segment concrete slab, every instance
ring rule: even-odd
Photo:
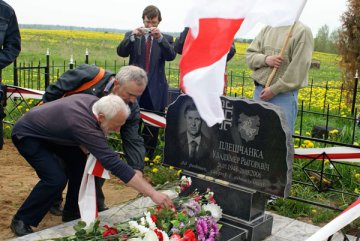
[[[273,227],[271,236],[265,239],[265,241],[304,241],[319,229],[319,227],[309,224],[268,212],[268,213],[274,217]],[[127,221],[132,217],[140,216],[147,209],[145,208],[153,205],[151,199],[142,197],[130,203],[114,207],[99,214],[99,218],[102,224],[113,224]],[[66,236],[74,234],[73,226],[77,223],[78,219],[73,221],[28,235],[11,240],[14,241],[25,241],[46,240],[50,240],[57,237]],[[333,236],[332,241],[343,241],[345,237],[340,233]],[[356,238],[352,236],[347,236],[350,241],[356,241]],[[173,197],[177,195],[172,192],[166,193]]]

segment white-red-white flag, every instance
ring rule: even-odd
[[[329,237],[359,217],[360,217],[360,199],[358,199],[353,203],[345,210],[338,216],[319,230],[309,238],[305,241],[317,241],[328,240]]]
[[[250,30],[256,23],[261,23],[273,26],[281,26],[292,25],[299,17],[307,0],[201,0],[191,1],[192,5],[184,24],[189,27],[189,32],[185,41],[180,62],[180,69],[181,87],[183,91],[192,97],[202,118],[206,121],[207,125],[211,126],[217,123],[221,123],[224,119],[220,98],[223,92],[224,82],[224,76],[226,61],[226,56],[230,48],[236,33],[244,23],[245,31]]]
[[[98,215],[97,209],[96,196],[95,181],[94,177],[96,176],[108,179],[110,178],[108,171],[104,169],[98,160],[91,154],[89,154],[84,171],[80,188],[79,193],[78,201],[80,212],[82,222],[83,220],[88,225],[95,221]]]

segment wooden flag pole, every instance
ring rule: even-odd
[[[287,47],[289,40],[292,35],[293,30],[296,23],[295,21],[290,28],[290,29],[286,38],[283,46],[280,53],[280,56],[283,57],[285,50]],[[269,87],[271,84],[274,77],[276,73],[278,68],[274,67],[272,70],[271,74],[270,74],[266,83],[265,87]]]

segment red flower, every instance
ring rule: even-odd
[[[156,223],[157,219],[155,215],[151,214],[150,216],[153,222]]]
[[[194,199],[197,203],[201,198],[198,194]]]
[[[195,236],[194,232],[190,229],[188,229],[184,232],[183,237],[181,240],[182,241],[198,241]]]
[[[102,236],[103,234],[103,237],[106,237],[111,236],[117,234],[118,234],[118,230],[115,228],[110,227],[107,225],[102,226],[107,229],[103,232]]]
[[[161,231],[157,229],[154,229],[154,231],[157,236],[159,240],[159,241],[163,241],[163,235]]]

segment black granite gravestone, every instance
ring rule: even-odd
[[[273,195],[284,197],[288,196],[291,184],[293,153],[293,145],[291,135],[284,116],[279,107],[267,103],[238,98],[222,97],[222,103],[225,119],[221,124],[217,124],[209,128],[200,117],[192,100],[189,96],[181,95],[176,101],[169,106],[166,119],[164,163],[183,169],[193,177],[193,188],[203,190],[209,187],[215,192],[218,203],[222,206],[226,218],[225,222],[229,223],[247,230],[247,240],[261,240],[271,234],[272,217],[264,214],[267,195]]]

